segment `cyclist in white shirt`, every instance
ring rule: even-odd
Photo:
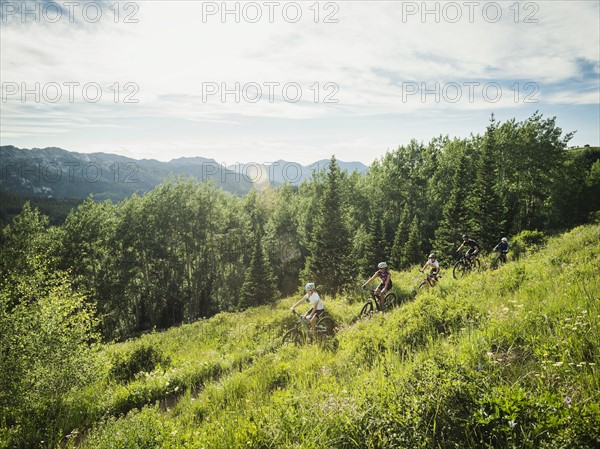
[[[435,253],[431,253],[427,261],[420,271],[423,272],[427,267],[431,267],[428,279],[430,285],[434,286],[438,280],[437,275],[439,274],[440,268],[439,263],[436,257]]]
[[[306,294],[295,304],[289,309],[293,312],[295,312],[295,308],[302,303],[306,301],[310,302],[311,308],[303,315],[310,323],[312,327],[313,335],[316,335],[316,324],[319,318],[324,312],[324,305],[319,295],[316,291],[314,283],[311,282],[306,284],[305,288]]]

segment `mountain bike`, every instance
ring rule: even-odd
[[[472,258],[467,257],[465,253],[453,266],[453,278],[458,279],[467,275],[472,272],[476,272],[480,270],[481,266],[480,261],[476,257]]]
[[[312,327],[309,320],[304,316],[295,311],[293,312],[297,317],[297,321],[292,328],[286,331],[282,338],[282,343],[290,343],[298,345],[303,345],[308,341],[312,341],[315,339],[312,333]],[[332,337],[335,333],[335,324],[332,318],[326,315],[322,315],[317,321],[315,329],[317,342],[322,342]]]
[[[433,287],[437,284],[438,280],[442,277],[439,273],[435,274],[427,273],[426,275],[426,279],[422,281],[420,285],[418,286],[418,290],[425,289],[423,288]],[[420,270],[418,271],[422,272],[424,271]]]
[[[497,250],[496,252],[498,253],[493,262],[491,266],[492,269],[496,269],[503,265],[507,263],[507,254],[506,252]]]
[[[375,294],[376,290],[372,290],[367,287],[363,287],[363,289],[369,292],[369,297],[364,305],[361,310],[360,315],[361,319],[363,317],[372,315],[376,311],[385,312],[396,306],[397,302],[397,298],[396,293],[390,292],[384,296],[383,306],[380,306],[379,301]]]

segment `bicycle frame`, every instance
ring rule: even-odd
[[[381,306],[375,292],[377,290],[373,290],[363,286],[363,290],[370,292],[369,293],[369,297],[364,304],[361,310],[360,316],[370,315],[374,310],[381,312],[383,312],[388,309],[394,307],[397,300],[396,294],[392,292],[387,293],[384,297],[383,306]]]
[[[304,329],[305,330],[310,331],[311,327],[310,322],[306,316],[302,314],[301,314],[294,310],[293,314],[297,316],[297,321],[295,327],[299,329],[300,330]]]
[[[469,272],[475,271],[479,271],[481,263],[477,257],[477,254],[471,257],[467,257],[466,253],[462,254],[460,258],[458,258],[453,267],[453,277],[458,280],[459,273],[457,273],[457,268],[460,273],[460,275],[464,275]]]
[[[458,260],[461,261],[466,266],[473,268],[474,267],[478,265],[479,261],[478,257],[479,253],[473,256],[469,257],[468,258],[466,253],[462,255],[462,257]]]
[[[496,259],[498,259],[502,261],[503,263],[507,263],[507,252],[504,252],[500,250],[497,250],[496,252],[497,254]]]
[[[426,278],[424,282],[426,282],[432,287],[436,285],[438,281],[438,279],[435,275],[427,273],[426,276]]]
[[[379,303],[379,299],[375,293],[377,291],[374,289],[366,288],[366,286],[363,290],[367,291],[370,297],[366,300],[365,304],[369,302],[372,304],[374,303],[375,308],[379,311],[381,311],[381,308]]]
[[[323,341],[332,336],[334,332],[334,323],[331,317],[324,315],[320,316],[315,324],[314,333],[313,332],[313,328],[311,323],[305,316],[300,314],[294,310],[293,312],[297,318],[295,325],[286,331],[283,337],[284,341],[293,342],[297,344],[302,344],[309,340],[314,340]]]

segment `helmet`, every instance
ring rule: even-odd
[[[435,253],[431,253],[429,256],[430,259],[435,259],[436,257]]]
[[[465,234],[461,237],[464,239],[468,239],[470,237],[466,234]]]
[[[387,268],[387,263],[385,262],[381,262],[378,264],[378,268],[381,269]]]
[[[506,237],[502,237],[501,241],[505,243],[509,242],[508,241]]]
[[[305,285],[305,291],[307,291],[314,290],[315,288],[315,284],[311,282],[310,282]]]

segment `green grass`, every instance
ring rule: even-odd
[[[599,282],[600,226],[585,226],[549,240],[544,248],[494,271],[487,271],[456,282],[448,269],[438,286],[415,296],[414,289],[424,276],[415,270],[394,274],[395,291],[405,300],[396,310],[364,320],[356,320],[362,304],[355,293],[326,300],[327,308],[339,327],[335,340],[323,346],[309,344],[302,347],[280,344],[281,336],[295,321],[288,309],[297,298],[287,298],[270,307],[258,307],[239,313],[223,313],[212,318],[119,344],[107,345],[101,354],[99,382],[73,394],[61,423],[64,431],[63,447],[92,448],[389,448],[587,448],[600,446],[600,291]]]

